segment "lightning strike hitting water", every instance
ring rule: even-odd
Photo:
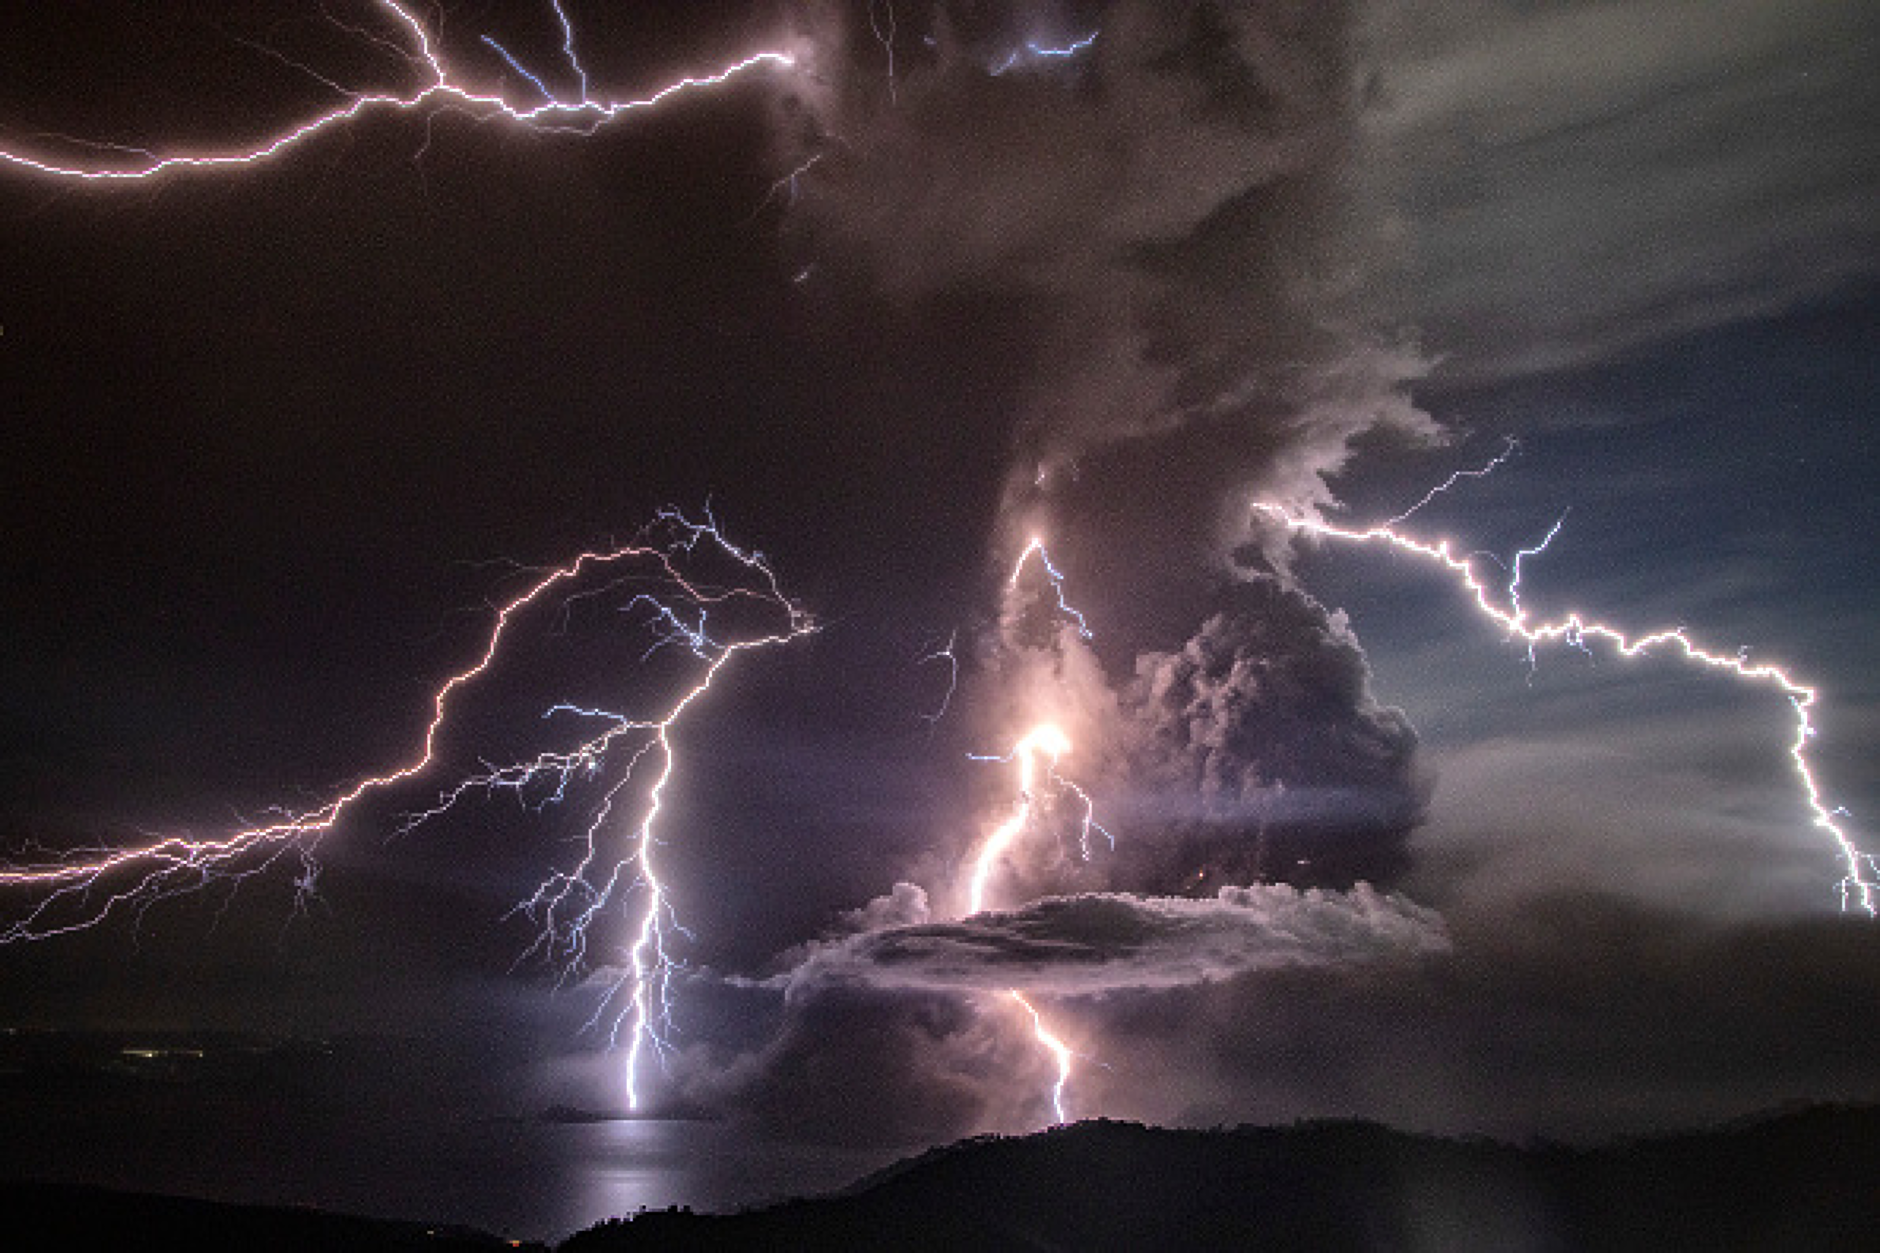
[[[655,863],[656,825],[677,762],[671,732],[735,655],[791,641],[815,629],[809,617],[783,594],[765,558],[728,541],[713,520],[696,523],[664,510],[634,544],[584,554],[542,576],[498,609],[476,661],[438,685],[419,745],[406,762],[362,779],[325,805],[217,839],[167,838],[145,847],[81,851],[47,863],[0,868],[0,892],[26,897],[25,911],[0,929],[0,943],[40,940],[97,925],[120,911],[140,915],[159,900],[219,883],[238,885],[288,855],[300,861],[296,893],[312,891],[315,848],[364,798],[415,779],[434,765],[453,697],[492,668],[516,619],[562,595],[565,605],[628,585],[639,589],[620,607],[654,635],[647,655],[675,644],[705,664],[703,673],[652,717],[634,717],[568,705],[553,706],[544,717],[599,720],[604,728],[569,749],[549,750],[510,765],[488,769],[445,789],[428,809],[407,816],[399,830],[407,832],[443,813],[471,793],[549,787],[546,803],[560,800],[575,779],[601,776],[622,757],[587,823],[574,867],[553,872],[513,911],[537,923],[541,931],[522,957],[545,956],[569,978],[584,970],[593,923],[624,893],[640,889],[644,903],[626,950],[628,969],[596,1007],[594,1023],[611,1014],[611,1041],[628,1031],[628,1100],[638,1109],[637,1067],[645,1048],[663,1049],[674,966],[667,939],[678,928]],[[647,758],[656,764],[637,820],[626,839],[613,846],[604,838],[618,799]],[[735,607],[768,617],[771,626],[726,643],[712,634],[708,615]],[[708,557],[740,581],[708,581],[685,566]]]
[[[598,97],[592,94],[587,76],[574,51],[574,31],[558,0],[550,0],[563,32],[563,54],[580,83],[580,94],[572,99],[558,96],[492,38],[482,40],[543,97],[529,108],[512,105],[502,95],[474,89],[447,63],[424,26],[403,0],[377,0],[377,7],[399,34],[398,41],[335,21],[344,30],[405,60],[420,77],[419,85],[404,93],[352,91],[267,49],[260,50],[311,75],[346,98],[344,104],[286,128],[252,148],[218,153],[161,153],[134,146],[86,143],[79,145],[137,159],[128,165],[85,164],[0,148],[0,163],[58,177],[97,181],[142,180],[175,168],[209,169],[260,164],[325,130],[374,112],[419,112],[428,119],[447,109],[463,112],[480,121],[500,118],[541,129],[589,133],[624,114],[655,107],[679,93],[718,85],[760,67],[794,68],[793,54],[779,50],[759,51],[709,74],[683,77],[641,97]]]
[[[1873,917],[1877,914],[1880,858],[1861,850],[1836,820],[1846,812],[1828,807],[1806,754],[1816,731],[1810,715],[1818,697],[1817,690],[1796,680],[1785,668],[1769,663],[1751,663],[1743,652],[1723,654],[1706,649],[1682,628],[1666,629],[1635,636],[1605,622],[1584,617],[1576,611],[1553,620],[1534,620],[1519,601],[1520,560],[1540,554],[1558,533],[1564,519],[1557,521],[1542,542],[1520,552],[1511,566],[1511,580],[1503,592],[1505,608],[1475,568],[1475,555],[1457,556],[1448,539],[1432,543],[1403,534],[1386,523],[1362,529],[1345,528],[1293,513],[1278,505],[1256,501],[1253,511],[1272,517],[1294,532],[1358,544],[1379,544],[1438,565],[1457,578],[1480,612],[1528,647],[1530,660],[1537,645],[1556,641],[1585,651],[1593,640],[1605,641],[1624,657],[1635,657],[1660,649],[1674,650],[1690,661],[1726,673],[1743,682],[1775,687],[1790,703],[1796,716],[1789,755],[1814,827],[1830,836],[1844,870],[1839,886],[1843,909],[1854,905]]]

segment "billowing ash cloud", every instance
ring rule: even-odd
[[[1230,587],[1227,607],[1212,615],[1180,650],[1139,654],[1134,678],[1121,697],[1127,727],[1130,788],[1113,820],[1133,833],[1119,848],[1117,881],[1147,891],[1275,878],[1304,883],[1342,883],[1390,877],[1404,869],[1404,844],[1425,811],[1430,786],[1415,762],[1416,735],[1402,711],[1375,701],[1367,662],[1341,611],[1330,613],[1304,593],[1267,575]]]
[[[812,268],[801,291],[836,317],[877,316],[970,345],[957,356],[985,410],[1003,415],[1010,464],[995,547],[1007,597],[954,707],[978,753],[1000,753],[1042,721],[1058,724],[1073,747],[1058,779],[1036,779],[1021,806],[1028,819],[990,875],[990,909],[964,918],[963,875],[997,824],[1016,815],[1017,766],[990,764],[927,888],[906,884],[842,919],[844,933],[790,951],[768,979],[737,983],[783,993],[782,1030],[767,1046],[696,1068],[698,1097],[795,1134],[916,1140],[1032,1125],[1046,1115],[1051,1063],[1001,992],[1013,988],[1066,1002],[1052,1023],[1100,1053],[1105,1008],[1147,997],[1180,998],[1281,973],[1413,962],[1449,948],[1438,916],[1364,884],[1392,875],[1426,798],[1407,721],[1372,698],[1364,656],[1343,620],[1277,578],[1231,567],[1222,557],[1247,536],[1250,496],[1321,503],[1355,436],[1384,426],[1411,440],[1439,434],[1402,391],[1423,369],[1418,355],[1370,323],[1359,290],[1380,238],[1347,190],[1363,95],[1347,4],[1123,0],[1107,4],[897,3],[894,71],[863,6],[828,7],[810,18],[818,54],[839,67],[797,117],[798,159],[814,154],[791,210]],[[1029,536],[1043,538],[1095,636],[1087,640],[1036,567],[1008,576]],[[1004,65],[1010,50],[1084,37],[1099,33],[1076,57]],[[1118,839],[1080,846],[1083,791]]]
[[[1170,895],[1210,894],[1223,885],[1268,882],[1337,887],[1395,881],[1408,867],[1408,839],[1424,818],[1432,788],[1417,755],[1417,736],[1404,713],[1375,699],[1368,662],[1347,621],[1278,575],[1256,574],[1215,587],[1209,615],[1180,647],[1126,654],[1114,677],[1058,604],[1056,588],[1026,571],[1009,589],[984,672],[961,701],[1008,741],[1043,720],[1062,728],[1073,747],[1058,776],[1043,775],[1031,792],[1029,820],[995,865],[993,903],[1099,890]],[[1000,820],[1012,811],[1017,765],[990,764],[982,802]],[[984,838],[991,820],[961,824],[960,836],[973,848]],[[1089,814],[1103,830],[1080,829]]]
[[[1210,898],[1150,898],[1105,894],[1044,898],[1020,908],[949,921],[932,920],[924,890],[906,882],[842,920],[857,931],[801,947],[783,958],[788,969],[754,986],[783,992],[783,1028],[771,1041],[739,1057],[688,1056],[681,1081],[690,1098],[726,1109],[776,1134],[851,1143],[919,1143],[977,1132],[1029,1130],[1051,1116],[1052,1059],[1037,1044],[1027,1018],[999,993],[1015,987],[1053,1001],[1052,1028],[1101,1061],[1107,1052],[1107,1018],[1147,999],[1175,998],[1171,1012],[1184,1017],[1186,999],[1292,971],[1407,970],[1450,951],[1448,932],[1435,913],[1362,885],[1346,893],[1275,886],[1227,888]]]
[[[1259,478],[1288,495],[1318,497],[1353,436],[1381,423],[1426,436],[1434,428],[1397,390],[1422,364],[1367,324],[1356,289],[1379,239],[1346,188],[1364,92],[1352,54],[1349,5],[1127,0],[1044,9],[1013,4],[898,4],[895,77],[865,13],[833,10],[815,25],[822,54],[843,66],[797,128],[803,146],[822,155],[801,188],[799,219],[819,264],[836,276],[861,271],[869,289],[922,315],[955,320],[978,299],[999,323],[989,351],[1006,357],[1007,375],[991,397],[1013,409],[1009,522],[1074,508],[1080,458],[1103,448],[1196,426],[1209,432],[1180,472],[1211,477],[1201,492],[1163,493],[1158,506],[1209,524],[1220,494]],[[1009,53],[1035,42],[1067,42],[1095,31],[1098,37],[1077,55],[998,70]],[[1155,448],[1165,467],[1180,453]]]
[[[841,985],[934,992],[995,992],[1015,986],[1046,995],[1069,996],[1193,986],[1263,969],[1330,964],[1447,950],[1446,932],[1435,913],[1362,885],[1343,893],[1278,886],[1225,887],[1214,897],[1195,899],[1098,894],[1040,899],[1015,910],[988,912],[957,920],[892,926],[813,946],[799,965],[769,982],[795,996]],[[909,896],[904,883],[890,900]]]

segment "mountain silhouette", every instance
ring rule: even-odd
[[[1705,1131],[1630,1140],[1592,1149],[1412,1135],[1357,1122],[1309,1123],[1287,1128],[1185,1131],[1098,1120],[1019,1138],[981,1138],[933,1151],[879,1173],[838,1195],[723,1216],[659,1210],[601,1224],[563,1242],[562,1253],[757,1249],[1034,1250],[1696,1250],[1854,1249],[1880,1247],[1880,1109],[1816,1107]]]

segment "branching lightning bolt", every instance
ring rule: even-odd
[[[1035,727],[1021,738],[1010,754],[977,760],[1015,761],[1018,767],[1018,802],[1009,816],[989,835],[975,859],[969,886],[968,914],[977,914],[985,908],[987,888],[993,871],[1017,838],[1031,823],[1038,807],[1039,758],[1049,759],[1043,774],[1055,779],[1055,764],[1071,746],[1062,731],[1053,724],[1045,723]]]
[[[368,114],[382,112],[421,112],[428,118],[445,109],[462,110],[478,120],[501,118],[542,129],[589,133],[624,114],[656,107],[679,93],[716,86],[761,67],[792,68],[796,58],[785,50],[761,50],[709,74],[682,77],[645,96],[609,98],[592,95],[587,75],[574,52],[574,31],[558,0],[550,0],[563,31],[563,53],[579,80],[580,96],[570,99],[558,96],[492,38],[483,41],[541,94],[541,100],[527,108],[514,106],[500,95],[472,89],[446,62],[421,21],[403,0],[377,0],[378,8],[400,33],[399,42],[340,23],[341,28],[400,56],[422,75],[419,85],[405,93],[348,91],[317,74],[312,76],[341,92],[346,103],[284,129],[251,149],[207,154],[160,153],[129,146],[83,144],[142,159],[131,165],[73,164],[0,148],[0,163],[58,177],[98,181],[142,180],[173,169],[210,169],[261,164],[321,132]]]
[[[704,663],[704,673],[656,716],[640,718],[560,704],[544,716],[598,720],[604,727],[575,746],[483,771],[446,789],[428,809],[409,815],[400,830],[409,831],[474,793],[552,785],[549,801],[560,799],[573,779],[604,775],[612,758],[622,758],[585,828],[581,854],[572,869],[554,871],[514,910],[539,924],[540,934],[524,955],[548,956],[570,977],[584,968],[591,926],[621,892],[642,889],[644,904],[627,951],[629,969],[596,1009],[596,1023],[612,1011],[610,1040],[628,1030],[628,1100],[638,1108],[637,1068],[644,1048],[662,1049],[674,967],[667,939],[676,926],[654,859],[664,794],[677,766],[671,732],[734,656],[787,642],[815,629],[809,617],[784,595],[763,556],[730,543],[713,520],[697,522],[664,510],[634,544],[588,552],[546,573],[498,608],[477,659],[436,688],[421,743],[404,763],[362,779],[323,806],[216,839],[167,838],[145,847],[80,852],[48,863],[0,868],[0,892],[23,894],[29,902],[24,913],[0,929],[0,944],[43,939],[96,925],[123,909],[139,914],[157,901],[221,881],[241,881],[292,855],[303,864],[296,891],[309,892],[316,872],[313,850],[363,798],[415,779],[437,762],[439,738],[456,694],[491,670],[516,619],[561,594],[577,598],[584,581],[619,570],[615,583],[656,588],[635,593],[622,609],[639,612],[655,637],[651,650],[680,646]],[[618,798],[649,757],[655,768],[639,818],[618,853],[610,854],[604,836]],[[711,634],[709,614],[736,604],[772,618],[770,628],[727,643]],[[741,582],[705,582],[682,566],[701,549],[738,572]]]
[[[1086,835],[1093,824],[1087,794],[1056,776],[1055,763],[1070,748],[1069,741],[1055,724],[1045,723],[1031,729],[1005,757],[976,759],[1015,761],[1018,767],[1018,802],[1012,813],[987,838],[976,857],[969,885],[968,914],[979,914],[985,907],[987,888],[995,865],[1003,858],[1019,835],[1030,825],[1037,808],[1040,757],[1048,759],[1043,775],[1075,792],[1085,805],[1083,824]],[[1072,1051],[1046,1026],[1038,1010],[1018,989],[1008,989],[1006,995],[1024,1008],[1029,1016],[1036,1040],[1053,1057],[1057,1077],[1052,1092],[1052,1103],[1057,1122],[1066,1122],[1064,1097],[1071,1073]]]
[[[885,51],[888,84],[891,103],[898,103],[895,54],[896,20],[892,0],[884,0],[882,7],[886,13],[886,26],[885,31],[877,16],[876,0],[868,0],[867,12],[871,31]]]
[[[1014,564],[1007,588],[1016,587],[1030,558],[1036,554],[1040,565],[1053,588],[1058,610],[1075,623],[1079,635],[1086,641],[1094,637],[1083,614],[1068,603],[1063,588],[1063,576],[1053,563],[1041,538],[1033,537],[1028,542]]]
[[[1476,569],[1474,554],[1458,556],[1447,539],[1432,543],[1401,533],[1390,522],[1360,529],[1342,527],[1292,513],[1277,504],[1256,502],[1253,511],[1276,519],[1294,532],[1358,544],[1378,544],[1428,561],[1450,572],[1472,598],[1479,611],[1532,651],[1542,643],[1558,642],[1585,650],[1593,640],[1603,641],[1627,658],[1663,649],[1747,683],[1773,686],[1791,703],[1795,720],[1789,755],[1814,827],[1830,836],[1844,869],[1839,888],[1843,908],[1854,906],[1874,917],[1880,858],[1861,850],[1837,820],[1845,811],[1829,808],[1806,754],[1816,731],[1810,714],[1819,696],[1816,689],[1797,680],[1785,668],[1769,663],[1750,663],[1745,653],[1723,654],[1704,648],[1682,626],[1634,636],[1604,621],[1588,619],[1576,611],[1552,620],[1535,620],[1519,602],[1520,560],[1543,552],[1562,526],[1563,516],[1540,543],[1521,551],[1511,565],[1511,580],[1503,592],[1505,607]]]
[[[957,651],[958,633],[957,628],[949,634],[946,643],[921,657],[915,665],[923,666],[931,662],[944,661],[948,664],[948,683],[939,706],[932,713],[922,713],[917,715],[933,729],[944,718],[957,691],[960,670],[959,657]]]
[[[974,859],[968,890],[968,914],[978,914],[986,908],[988,889],[996,867],[1037,817],[1048,786],[1053,804],[1057,795],[1067,793],[1075,797],[1080,809],[1078,825],[1081,856],[1087,861],[1091,854],[1089,835],[1094,829],[1114,845],[1114,838],[1095,820],[1093,803],[1087,791],[1059,775],[1056,765],[1072,749],[1069,739],[1055,723],[1043,722],[1030,729],[1007,754],[995,756],[972,755],[974,760],[1013,763],[1017,766],[1017,800],[1012,811],[987,837]],[[1037,1042],[1053,1059],[1057,1075],[1052,1091],[1052,1105],[1057,1122],[1066,1122],[1065,1094],[1076,1054],[1048,1028],[1035,1005],[1018,989],[1008,989],[1006,995],[1026,1010]],[[1030,539],[1015,563],[1007,583],[1008,590],[1017,588],[1028,562],[1035,555],[1052,588],[1057,608],[1085,640],[1092,637],[1086,618],[1066,601],[1062,575],[1052,562],[1041,538]]]

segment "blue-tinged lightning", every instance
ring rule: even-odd
[[[1798,680],[1784,667],[1768,662],[1752,663],[1743,650],[1728,654],[1706,648],[1682,627],[1633,635],[1603,620],[1588,618],[1576,610],[1556,619],[1536,619],[1519,600],[1521,560],[1543,553],[1559,532],[1564,518],[1556,522],[1541,542],[1519,552],[1510,567],[1511,580],[1498,594],[1476,569],[1477,553],[1458,556],[1449,540],[1427,541],[1402,533],[1389,522],[1363,528],[1342,527],[1293,512],[1278,504],[1256,501],[1252,511],[1300,534],[1359,544],[1377,544],[1425,560],[1449,572],[1470,596],[1479,611],[1528,648],[1531,661],[1538,645],[1556,642],[1584,650],[1601,641],[1626,658],[1664,650],[1747,683],[1773,687],[1790,703],[1794,713],[1794,731],[1788,753],[1814,828],[1828,836],[1843,868],[1838,887],[1843,908],[1857,908],[1874,917],[1877,912],[1876,892],[1880,890],[1880,858],[1859,848],[1840,822],[1846,811],[1828,806],[1807,754],[1816,733],[1811,714],[1818,700],[1817,689]]]
[[[1054,564],[1041,538],[1033,537],[1028,542],[1014,564],[1008,587],[1017,587],[1028,561],[1035,555],[1039,565],[1053,590],[1057,609],[1076,625],[1077,632],[1085,641],[1094,637],[1084,615],[1066,601],[1063,587],[1064,577]]]
[[[1100,35],[1100,30],[1092,30],[1089,34],[1062,46],[1043,45],[1035,41],[1029,41],[1021,47],[1013,49],[1002,61],[988,69],[989,74],[996,77],[1029,64],[1074,58],[1094,44]]]
[[[1513,436],[1504,436],[1504,447],[1489,461],[1478,467],[1457,470],[1441,483],[1429,489],[1422,498],[1402,512],[1386,520],[1382,525],[1394,526],[1407,520],[1438,497],[1453,489],[1464,479],[1477,479],[1487,477],[1519,451],[1519,442]]]
[[[541,129],[588,133],[625,115],[658,106],[680,93],[717,86],[760,69],[789,69],[797,64],[794,53],[780,48],[757,51],[709,73],[683,77],[642,96],[596,96],[575,51],[574,30],[558,0],[550,0],[563,32],[562,52],[579,81],[579,96],[564,99],[492,38],[482,40],[539,93],[540,99],[525,108],[512,104],[501,95],[473,88],[445,58],[407,0],[377,0],[377,6],[398,40],[334,20],[336,26],[403,59],[418,76],[417,84],[403,92],[362,92],[350,90],[297,63],[288,62],[334,90],[343,100],[332,109],[287,127],[251,148],[205,153],[160,152],[140,147],[74,141],[74,147],[116,155],[116,163],[80,161],[0,148],[0,163],[44,175],[99,182],[143,180],[173,170],[203,171],[255,165],[271,160],[317,134],[370,114],[389,112],[417,113],[432,119],[442,110],[457,110],[479,120],[500,119]]]

